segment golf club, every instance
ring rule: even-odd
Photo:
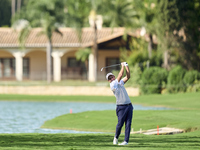
[[[112,65],[101,68],[101,70],[102,72],[104,68],[107,68],[117,66],[122,65],[120,64],[114,64],[116,65]]]

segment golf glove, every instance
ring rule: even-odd
[[[128,63],[127,62],[123,62],[124,66],[128,66]]]

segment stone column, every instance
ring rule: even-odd
[[[64,53],[63,52],[55,51],[53,53],[52,51],[53,63],[53,77],[55,82],[57,82],[61,81],[61,57],[62,57]]]
[[[91,53],[89,56],[89,72],[88,79],[90,82],[94,82],[95,80],[95,69],[94,64],[95,66],[94,61],[94,55]]]
[[[15,74],[17,82],[18,81],[22,81],[23,79],[23,56],[26,54],[24,52],[18,51],[17,52],[13,52],[14,57],[15,57],[16,63]]]

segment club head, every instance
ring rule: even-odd
[[[103,68],[101,68],[101,71],[103,71]]]

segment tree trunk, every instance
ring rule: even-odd
[[[20,11],[21,7],[21,0],[17,0],[17,11]]]
[[[11,8],[12,10],[11,9],[12,17],[15,15],[15,0],[12,0],[12,6]]]
[[[169,69],[168,55],[168,51],[166,50],[164,53],[164,62],[163,67],[167,69]]]
[[[94,81],[97,81],[97,65],[98,59],[97,61],[98,55],[97,50],[98,52],[97,38],[97,29],[96,22],[94,19],[94,40],[92,52],[94,56]]]
[[[52,79],[52,59],[51,55],[52,51],[52,43],[50,39],[48,40],[47,49],[46,55],[47,63],[47,82],[50,83],[51,83]]]
[[[148,52],[149,60],[152,56],[153,40],[152,35],[152,34],[149,34],[149,41],[148,48]]]

